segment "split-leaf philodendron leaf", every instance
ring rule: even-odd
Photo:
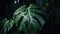
[[[17,10],[14,12],[14,14],[13,14],[13,19],[15,21],[15,23],[19,30],[21,30],[27,33],[27,34],[36,34],[37,32],[41,30],[45,22],[45,19],[43,18],[47,16],[47,13],[44,11],[44,9],[42,9],[39,6],[36,6],[37,5],[31,4],[28,6],[25,5],[17,9]],[[43,16],[44,16],[44,17]]]
[[[2,29],[4,32],[5,33],[11,29],[13,27],[14,21],[11,19],[7,20],[9,19],[5,18],[1,21],[2,26],[1,24]]]

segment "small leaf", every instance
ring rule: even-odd
[[[3,29],[2,27],[2,29],[5,33],[10,30],[13,26],[14,22],[12,19],[9,20],[5,18],[6,19],[4,19],[1,21]]]

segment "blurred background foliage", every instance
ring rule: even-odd
[[[42,27],[43,27],[49,13],[49,11],[51,8],[50,4],[54,1],[44,0],[0,0],[1,5],[0,3],[0,10],[1,8],[0,13],[0,33],[3,34],[39,34],[38,31],[39,33],[42,29]]]

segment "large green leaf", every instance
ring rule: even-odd
[[[19,30],[21,30],[29,34],[35,34],[42,29],[43,25],[44,25],[45,21],[44,17],[47,17],[47,13],[43,10],[45,9],[41,9],[39,6],[32,4],[28,5],[30,6],[23,5],[25,6],[22,6],[16,10],[14,14],[13,13],[13,18],[15,22],[16,26],[20,27],[19,28]]]

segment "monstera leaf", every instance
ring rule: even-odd
[[[14,21],[11,19],[7,20],[9,19],[5,18],[1,21],[2,26],[1,24],[2,30],[2,32],[3,30],[5,34],[6,34],[7,30],[8,31],[13,27]]]
[[[27,34],[37,34],[38,31],[42,30],[42,26],[43,28],[45,21],[46,16],[47,18],[47,14],[43,8],[42,10],[39,6],[32,4],[28,5],[30,6],[23,5],[25,6],[22,6],[15,11],[13,15],[13,19],[15,23],[19,30],[23,31]],[[44,17],[45,17],[45,18],[44,19]]]

